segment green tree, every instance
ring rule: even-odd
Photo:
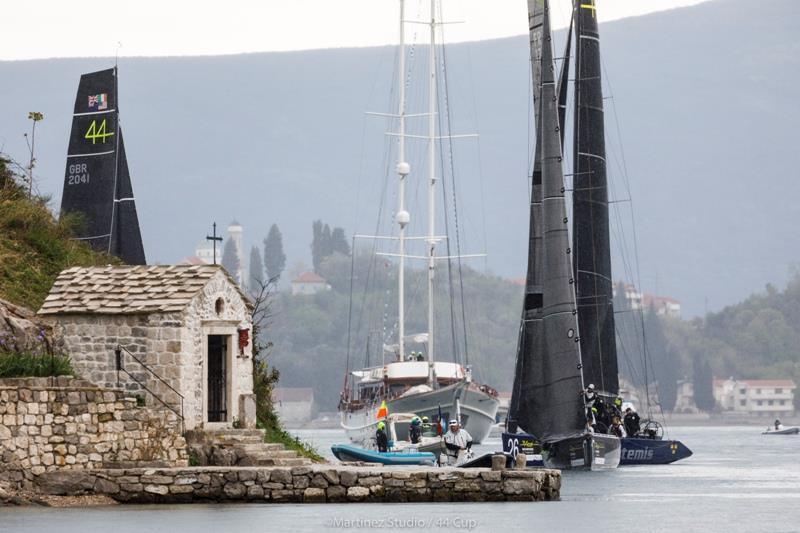
[[[312,264],[314,272],[318,272],[323,259],[324,259],[325,255],[323,231],[323,223],[321,220],[317,220],[312,223],[312,241],[311,245],[312,259]]]
[[[716,405],[713,392],[713,377],[709,362],[704,358],[702,359],[696,355],[693,360],[693,387],[695,404],[701,411],[712,411]]]
[[[335,227],[331,233],[331,248],[332,252],[341,254],[345,256],[349,256],[351,252],[350,247],[345,235],[344,229],[340,227]]]
[[[282,274],[286,264],[286,257],[283,248],[281,232],[276,224],[272,224],[267,237],[264,241],[264,266],[268,279],[279,279]]]
[[[236,250],[236,245],[232,239],[226,239],[224,246],[222,260],[222,265],[233,278],[239,283],[242,281],[237,278],[237,275],[240,265]]]
[[[250,278],[247,285],[250,292],[253,293],[258,290],[264,280],[264,268],[262,263],[260,251],[257,247],[253,246],[251,249],[249,261],[249,274]]]

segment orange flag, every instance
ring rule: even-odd
[[[388,417],[388,408],[386,404],[385,399],[381,404],[377,414],[377,419],[384,418]]]

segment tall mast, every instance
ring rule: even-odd
[[[399,98],[398,111],[399,127],[397,172],[399,181],[398,186],[398,210],[396,216],[396,220],[399,226],[398,251],[399,260],[398,275],[398,343],[400,360],[405,360],[405,348],[404,279],[405,257],[405,229],[410,219],[410,215],[405,208],[405,179],[411,169],[405,158],[405,50],[404,27],[404,0],[399,0],[400,11],[399,28],[399,43],[398,80],[399,86],[398,90]]]
[[[435,16],[436,0],[431,0],[430,26],[429,67],[429,98],[428,121],[428,166],[429,176],[428,199],[428,248],[427,252],[428,266],[427,286],[428,292],[428,356],[429,362],[433,362],[434,358],[434,293],[435,249],[436,242],[435,235],[435,200],[436,168],[435,163],[436,153],[435,149],[436,135],[436,92],[437,88],[436,79],[436,62],[435,41],[436,21]],[[433,377],[429,375],[429,381]]]

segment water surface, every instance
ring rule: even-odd
[[[672,428],[671,437],[681,439],[696,453],[690,458],[672,465],[626,467],[610,472],[564,472],[561,502],[524,503],[398,504],[337,504],[315,505],[283,504],[238,504],[119,506],[83,509],[0,508],[0,532],[32,532],[86,533],[91,532],[135,533],[163,531],[176,533],[365,531],[523,531],[594,532],[620,531],[735,532],[800,532],[800,436],[761,436],[761,428],[749,427]],[[339,430],[301,431],[295,433],[317,445],[328,456],[331,443],[345,440]],[[500,440],[490,440],[477,451],[498,449]]]

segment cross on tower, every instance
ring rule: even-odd
[[[207,236],[206,239],[212,241],[213,245],[213,264],[216,265],[217,263],[216,248],[216,244],[218,240],[220,242],[224,239],[220,236],[217,236],[216,231],[217,226],[215,221],[212,226],[213,229],[212,236]]]

